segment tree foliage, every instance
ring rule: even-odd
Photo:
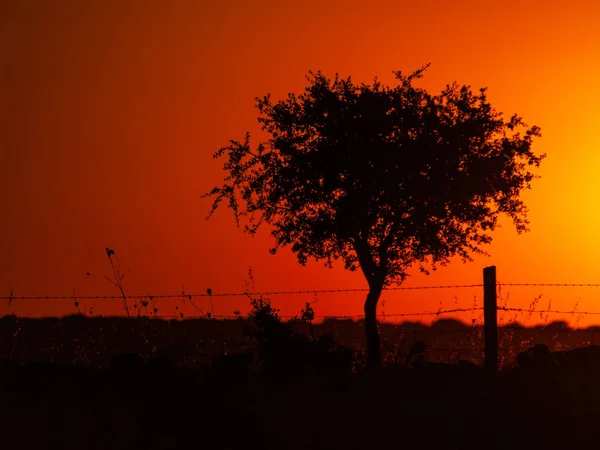
[[[544,155],[536,156],[531,149],[533,138],[541,135],[538,127],[528,128],[517,114],[507,120],[488,103],[485,88],[475,93],[467,86],[449,85],[438,95],[431,95],[426,90],[413,86],[413,81],[422,76],[422,69],[408,76],[395,72],[398,83],[395,87],[384,86],[377,79],[370,85],[353,83],[351,78],[330,80],[320,72],[308,75],[309,85],[301,95],[289,94],[285,100],[273,103],[269,95],[256,99],[262,127],[272,137],[251,150],[249,133],[243,142],[234,141],[214,154],[215,158],[226,156],[224,169],[228,174],[222,187],[215,187],[208,195],[215,196],[211,215],[222,200],[227,199],[238,223],[241,215],[249,218],[244,230],[253,234],[263,222],[271,225],[276,244],[271,251],[288,244],[302,265],[310,258],[326,261],[328,266],[339,257],[351,271],[360,263],[368,278],[382,271],[385,284],[404,280],[409,267],[418,262],[425,271],[425,262],[444,263],[456,254],[468,260],[473,253],[483,253],[482,245],[489,243],[501,212],[511,216],[518,232],[527,230],[526,207],[518,195],[529,186],[535,176],[528,168],[538,167]]]

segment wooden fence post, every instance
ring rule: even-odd
[[[498,368],[498,340],[497,317],[496,270],[496,266],[490,266],[483,269],[484,287],[484,337],[485,367],[488,372],[496,372]]]

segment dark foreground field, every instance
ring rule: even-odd
[[[466,365],[425,364],[415,368],[355,372],[345,379],[305,373],[284,380],[251,372],[235,371],[217,374],[214,370],[185,368],[153,369],[146,367],[130,370],[87,369],[50,363],[14,366],[5,363],[2,372],[2,407],[0,421],[3,448],[52,449],[169,449],[191,448],[230,449],[251,448],[274,449],[373,449],[384,447],[530,449],[587,448],[597,444],[599,438],[600,400],[599,377],[600,347],[590,347],[587,354],[571,355],[557,363],[524,366],[501,374],[494,380],[475,367]]]
[[[450,364],[417,360],[377,370],[326,365],[314,361],[277,370],[256,363],[260,355],[252,362],[233,357],[217,359],[213,367],[174,357],[129,354],[104,366],[50,362],[45,358],[30,358],[28,363],[5,357],[1,362],[0,433],[3,448],[50,449],[231,449],[250,448],[273,449],[379,449],[383,448],[506,449],[541,449],[590,448],[600,440],[600,346],[551,353],[546,346],[537,346],[533,351],[523,353],[496,376],[488,375],[476,364],[465,362]],[[27,346],[32,356],[43,342],[35,340],[37,347]]]

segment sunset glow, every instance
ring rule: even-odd
[[[302,268],[288,248],[270,256],[271,239],[266,228],[252,238],[236,228],[232,213],[222,208],[207,222],[210,200],[199,197],[222,180],[221,162],[211,156],[231,139],[241,140],[248,130],[255,145],[261,138],[254,99],[270,92],[275,100],[304,88],[309,69],[369,83],[377,76],[384,84],[393,84],[395,69],[407,74],[431,62],[420,85],[436,93],[452,82],[488,89],[489,102],[509,116],[517,112],[527,124],[541,126],[542,138],[534,141],[534,152],[547,154],[531,190],[522,197],[529,208],[530,232],[518,236],[508,219],[496,233],[486,256],[465,265],[458,260],[428,276],[414,272],[404,286],[481,284],[483,267],[496,265],[500,283],[600,283],[600,176],[600,113],[600,5],[590,0],[565,3],[508,1],[491,5],[473,1],[378,2],[375,7],[359,1],[253,2],[224,0],[217,2],[140,2],[136,9],[119,1],[87,2],[68,0],[60,2],[29,1],[0,6],[0,231],[0,296],[54,296],[119,295],[119,291],[102,277],[112,272],[104,249],[109,246],[123,262],[123,286],[128,295],[192,293],[243,293],[251,266],[257,291],[310,291],[367,287],[361,272],[345,272],[341,264],[330,271],[314,261]],[[600,311],[600,287],[503,286],[500,302],[514,308],[526,308],[541,295],[535,308],[571,311]],[[392,314],[481,306],[483,288],[390,291],[383,294],[379,309]],[[313,302],[316,315],[361,315],[365,292],[275,295],[270,297],[284,315],[298,314],[305,302]],[[76,313],[72,299],[60,300],[17,300],[0,304],[0,313],[34,316]],[[600,317],[591,315],[501,314],[502,319],[534,323],[563,319],[580,326],[600,322]],[[212,297],[214,313],[228,315],[249,309],[247,297]],[[94,314],[122,313],[119,300],[80,300],[81,308]],[[155,300],[162,313],[198,314],[193,305],[176,300]],[[203,311],[211,311],[208,296],[194,300]],[[475,317],[468,313],[456,316],[468,321]],[[435,316],[410,318],[430,322]]]

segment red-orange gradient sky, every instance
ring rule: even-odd
[[[392,70],[411,71],[432,62],[421,85],[436,92],[451,82],[489,88],[489,98],[500,111],[520,114],[528,124],[541,126],[543,137],[535,142],[534,151],[549,154],[532,189],[523,196],[530,209],[531,233],[518,236],[509,222],[496,232],[489,256],[466,265],[458,261],[430,276],[413,275],[405,286],[480,283],[484,266],[495,264],[500,281],[513,283],[540,282],[600,283],[600,214],[598,210],[600,153],[600,7],[596,1],[549,2],[545,1],[342,1],[109,1],[2,1],[0,16],[0,295],[72,295],[118,294],[115,288],[100,277],[86,277],[85,273],[110,274],[104,247],[112,247],[131,269],[123,281],[127,294],[190,292],[243,292],[248,269],[252,266],[257,290],[366,288],[362,274],[327,269],[317,262],[301,268],[288,250],[269,256],[270,237],[266,229],[253,239],[235,227],[230,211],[220,209],[211,221],[204,221],[211,202],[199,196],[222,179],[221,163],[212,159],[213,152],[230,140],[258,130],[253,98],[271,92],[276,99],[305,87],[308,69],[370,82],[377,75],[385,84],[394,82]],[[578,300],[580,310],[600,311],[600,288],[503,288],[509,306],[525,306],[542,293],[540,306],[571,310]],[[386,314],[470,305],[481,300],[481,289],[384,293]],[[18,300],[0,305],[0,312],[34,316],[75,312],[72,302]],[[364,293],[339,295],[321,294],[315,307],[317,314],[361,314]],[[284,314],[295,314],[310,296],[271,297]],[[214,298],[215,313],[226,314],[248,305],[244,298]],[[119,302],[81,301],[86,310],[119,312]],[[171,313],[178,302],[161,302],[161,313]],[[199,307],[209,311],[208,299],[198,299]],[[185,314],[196,312],[183,304]]]

